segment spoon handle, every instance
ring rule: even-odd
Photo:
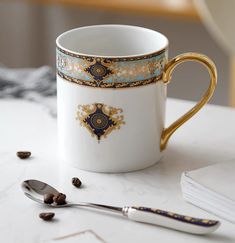
[[[195,218],[163,210],[144,207],[124,207],[122,211],[125,216],[134,221],[135,221],[157,225],[177,230],[189,233],[197,234],[201,234],[201,235],[210,233],[216,230],[220,225],[220,221],[205,219]]]

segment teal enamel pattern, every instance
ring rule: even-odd
[[[114,58],[92,57],[84,56],[68,52],[57,47],[57,72],[59,76],[68,81],[87,86],[106,88],[119,88],[140,86],[153,83],[160,79],[167,59],[167,50],[165,49],[159,52],[143,56]]]

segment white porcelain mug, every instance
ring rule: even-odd
[[[86,170],[100,172],[124,172],[142,169],[150,166],[159,161],[166,146],[168,140],[175,130],[196,113],[210,98],[216,86],[216,69],[214,63],[207,57],[201,54],[193,53],[182,54],[168,61],[168,39],[159,32],[141,27],[121,25],[98,25],[73,29],[62,34],[56,39],[57,49],[57,84],[59,151],[62,159],[75,167]],[[202,99],[188,112],[167,128],[164,127],[166,98],[166,89],[172,72],[175,66],[186,61],[196,61],[202,64],[208,69],[210,76],[210,85]]]

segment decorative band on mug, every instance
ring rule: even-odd
[[[117,59],[98,57],[87,57],[73,54],[72,55],[66,51],[57,48],[57,72],[59,76],[68,81],[81,85],[104,88],[116,88],[133,87],[145,85],[153,83],[161,79],[162,74],[167,58],[167,50],[164,50],[164,52],[160,52],[154,56],[150,55],[146,59],[145,56],[133,58],[127,61],[121,59],[115,60]]]

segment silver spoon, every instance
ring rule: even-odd
[[[43,198],[44,194],[50,193],[55,195],[59,193],[56,189],[46,183],[33,179],[22,182],[21,186],[24,193],[27,197],[39,203],[52,207],[56,208],[63,207],[71,207],[75,206],[92,208],[119,213],[119,214],[128,218],[135,221],[157,225],[189,233],[197,234],[201,234],[201,235],[210,233],[216,230],[220,226],[220,222],[215,220],[203,219],[182,215],[175,213],[158,209],[143,207],[130,206],[120,207],[99,204],[93,203],[84,202],[74,203],[68,202],[64,205],[48,204],[50,205],[44,203]]]

